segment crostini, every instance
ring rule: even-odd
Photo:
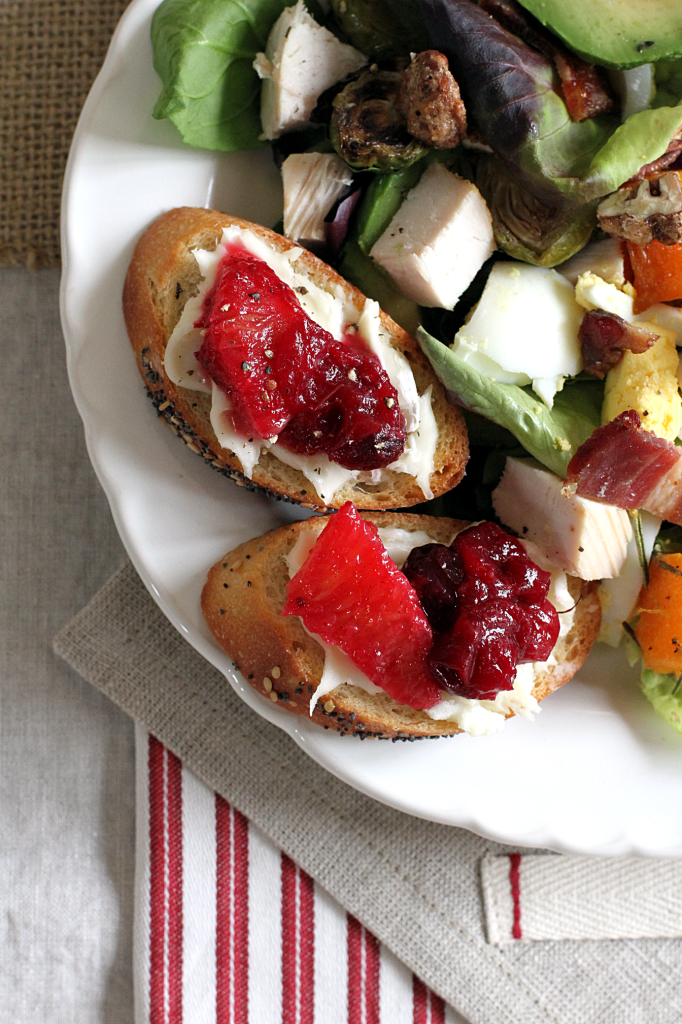
[[[283,526],[237,547],[212,566],[202,593],[202,610],[213,636],[256,691],[288,711],[339,732],[364,737],[411,739],[467,732],[476,735],[498,731],[511,714],[532,716],[539,701],[569,680],[582,665],[599,631],[601,613],[595,582],[585,582],[550,568],[536,549],[491,523],[475,526],[455,520],[405,513],[357,513],[350,503],[338,513]],[[508,675],[505,689],[481,699],[461,695],[485,692],[478,679],[478,690],[443,684],[443,674],[424,679],[424,656],[415,652],[424,636],[415,639],[410,616],[419,619],[426,610],[433,632],[433,647],[421,619],[415,629],[426,631],[430,659],[442,633],[429,582],[415,555],[438,553],[470,537],[477,544],[496,531],[508,553],[492,558],[526,558],[525,579],[542,582],[552,608],[541,595],[531,618],[530,634],[552,615],[554,632],[541,657],[533,661],[527,646]],[[304,574],[331,524],[337,529],[337,563],[324,562],[311,570],[319,571],[322,627],[308,631],[310,582]],[[487,633],[476,657],[486,662],[499,686],[499,668],[505,659],[495,647],[494,630]],[[340,651],[319,636],[337,620],[339,596],[344,627],[356,632]],[[512,637],[529,608],[527,592],[519,606],[509,605]],[[481,579],[490,579],[489,565],[472,574],[471,582],[478,590],[476,619],[490,613],[481,611]],[[377,545],[377,526],[381,561],[375,575],[364,576],[373,557],[357,544]],[[412,610],[398,616],[391,603],[397,574],[403,593],[394,599]],[[365,650],[351,660],[347,653],[358,640]],[[507,582],[516,573],[511,561],[501,574]],[[380,678],[399,700],[369,680]],[[496,615],[501,607],[497,597],[489,606]],[[358,579],[365,592],[357,602]],[[463,579],[459,567],[450,578]],[[358,529],[370,535],[357,541]],[[463,556],[471,567],[471,554]]]
[[[318,258],[267,228],[207,209],[180,208],[161,215],[140,237],[127,273],[123,297],[126,325],[143,380],[156,408],[185,443],[207,463],[238,482],[315,509],[338,508],[348,499],[366,510],[406,507],[446,492],[461,480],[468,455],[466,427],[461,413],[447,402],[445,392],[412,337]],[[288,317],[300,327],[293,343],[282,338]],[[358,426],[358,410],[372,414]]]

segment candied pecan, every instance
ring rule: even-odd
[[[466,133],[466,113],[457,83],[449,70],[448,59],[437,50],[428,50],[417,54],[403,73],[398,98],[398,108],[406,119],[408,130],[415,138],[426,145],[441,149],[454,148]]]

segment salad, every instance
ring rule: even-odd
[[[464,483],[422,510],[469,520],[495,519],[536,543],[552,561],[583,579],[602,579],[603,639],[642,664],[642,691],[669,723],[682,732],[682,402],[677,344],[682,345],[682,28],[673,17],[676,0],[614,6],[609,0],[568,4],[555,0],[334,0],[325,12],[315,0],[163,0],[151,26],[155,66],[163,85],[153,116],[172,119],[187,145],[226,151],[271,145],[284,180],[284,221],[275,228],[322,256],[415,336],[453,401],[465,410],[472,454]]]

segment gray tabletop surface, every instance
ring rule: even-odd
[[[105,499],[87,458],[81,423],[69,392],[58,309],[59,272],[4,268],[0,270],[1,406],[5,439],[0,451],[0,759],[0,1023],[5,1024],[129,1024],[132,1020],[132,905],[134,853],[134,761],[132,721],[51,653],[50,639],[122,563],[124,556]]]

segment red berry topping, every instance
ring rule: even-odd
[[[439,701],[439,688],[429,672],[427,660],[432,644],[432,630],[412,586],[390,558],[373,524],[361,518],[349,501],[329,520],[300,571],[289,581],[284,615],[299,615],[308,630],[319,635],[326,643],[339,646],[369,678],[399,703],[422,709],[431,707]]]
[[[198,358],[212,379],[231,398],[234,428],[246,436],[269,438],[276,436],[284,447],[299,454],[325,453],[333,461],[352,470],[373,470],[392,463],[403,452],[406,438],[405,421],[398,404],[398,395],[379,361],[356,336],[348,335],[340,342],[313,321],[303,309],[294,291],[277,277],[265,262],[242,250],[229,250],[219,265],[214,286],[207,295],[201,319],[195,325],[206,330]]]
[[[540,568],[528,557],[522,543],[494,523],[484,523],[466,530],[458,535],[450,548],[430,544],[412,551],[402,570],[415,588],[436,635],[429,661],[432,673],[442,688],[468,698],[493,699],[499,691],[512,689],[518,663],[547,660],[558,639],[559,623],[557,612],[546,598],[552,575]]]

